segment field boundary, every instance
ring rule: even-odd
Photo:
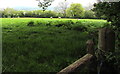
[[[94,46],[94,42],[91,40],[89,40],[86,42],[87,46],[87,51],[88,51],[86,55],[85,55],[81,58],[76,61],[67,67],[63,69],[59,72],[56,74],[62,74],[64,72],[66,74],[68,74],[74,72],[79,72],[84,68],[82,67],[87,66],[89,71],[89,73],[94,73],[92,72],[97,73],[95,72],[100,73],[100,69],[101,68],[97,69],[99,67],[96,61],[97,61],[95,54]],[[99,36],[98,41],[98,50],[100,50],[104,52],[104,53],[108,52],[112,52],[110,51],[114,52],[115,46],[115,35],[114,31],[111,30],[106,28],[103,28],[99,30],[99,34],[98,38]],[[102,54],[99,56],[103,56],[106,54]],[[103,59],[102,61],[104,61]]]

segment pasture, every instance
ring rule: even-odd
[[[57,72],[72,63],[79,58],[86,54],[86,42],[88,39],[92,39],[95,36],[96,38],[96,35],[92,35],[90,34],[97,32],[96,29],[101,28],[109,24],[106,20],[90,19],[64,19],[52,18],[54,19],[46,18],[0,18],[1,21],[2,19],[2,42],[3,48],[2,52],[3,56],[2,58],[3,62],[3,71],[6,72]]]

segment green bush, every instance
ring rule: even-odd
[[[79,31],[83,32],[88,30],[87,29],[85,26],[79,25],[75,25],[77,26],[72,27],[73,30]]]
[[[31,22],[28,22],[27,26],[35,26],[34,23],[34,21],[29,21]]]
[[[90,10],[86,10],[84,14],[84,18],[88,18],[86,19],[90,18],[88,19],[92,18],[96,18],[95,13],[94,12]]]

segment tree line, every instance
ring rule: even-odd
[[[64,4],[61,3],[61,6],[56,7],[56,9],[54,10],[43,10],[45,11],[41,10],[32,10],[34,11],[19,10],[19,11],[12,8],[7,8],[3,10],[0,10],[0,14],[2,14],[1,17],[4,18],[8,18],[23,17],[28,17],[43,18],[50,18],[51,17],[56,18],[60,17],[65,18],[100,18],[100,16],[98,17],[96,17],[95,13],[91,10],[85,10],[82,6],[82,5],[78,3],[74,3],[72,4],[68,7]]]

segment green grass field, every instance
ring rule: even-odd
[[[3,58],[3,72],[57,72],[72,63],[79,58],[86,54],[86,42],[88,39],[92,39],[92,38],[89,34],[93,29],[93,32],[96,28],[100,28],[103,27],[107,24],[106,20],[88,19],[79,19],[81,20],[73,19],[60,19],[40,18],[1,18],[0,20],[2,20],[2,34],[3,54],[2,60]],[[55,26],[62,23],[63,24],[67,24],[60,27]],[[84,26],[88,29],[87,30],[83,30]],[[66,21],[70,21],[70,23],[66,23]],[[31,24],[30,22],[32,21],[33,23]],[[30,24],[32,25],[28,25],[28,23]],[[70,29],[67,28],[71,27],[70,28]],[[71,23],[72,21],[72,25]]]

